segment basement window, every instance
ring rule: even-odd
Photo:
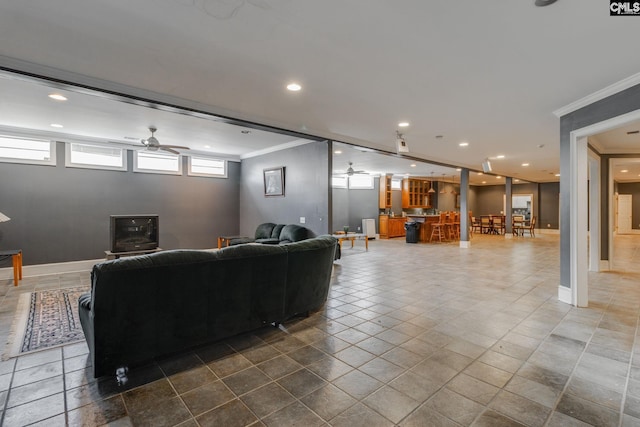
[[[227,161],[219,159],[203,157],[189,156],[189,164],[188,175],[193,176],[218,177],[223,178],[227,178]]]
[[[69,167],[88,168],[127,171],[126,150],[122,148],[91,144],[79,143],[67,143],[65,148],[66,152],[65,166]]]
[[[55,141],[43,140],[0,135],[0,161],[4,162],[47,165],[51,165],[55,166],[56,161],[55,150]]]
[[[339,176],[333,176],[332,179],[332,187],[335,188],[347,188],[348,180],[347,176],[341,175]]]
[[[353,175],[349,177],[349,189],[374,189],[374,180],[373,176],[366,174],[360,175]]]
[[[182,175],[182,164],[180,155],[167,154],[155,152],[143,151],[134,151],[134,172],[152,173],[167,174]]]

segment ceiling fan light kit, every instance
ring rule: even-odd
[[[180,154],[176,149],[190,150],[190,148],[185,146],[171,145],[166,145],[160,144],[157,138],[155,138],[154,134],[158,129],[152,126],[148,128],[152,135],[147,139],[142,139],[141,142],[146,148],[147,151],[152,151],[154,152],[160,150],[166,151],[172,153],[176,155]]]

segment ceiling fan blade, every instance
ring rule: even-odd
[[[171,148],[168,147],[170,146],[164,146],[164,145],[159,147],[160,149],[177,155],[181,154],[179,152]]]
[[[169,145],[162,144],[161,147],[173,148],[189,150],[190,148],[185,146]]]

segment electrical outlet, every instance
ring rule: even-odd
[[[300,222],[301,224],[305,224],[306,220],[306,218],[304,217],[300,217]]]

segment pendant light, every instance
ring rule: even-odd
[[[432,170],[431,174],[430,189],[429,187],[428,193],[435,193],[435,190],[434,190],[432,185],[433,181],[433,173],[434,173]]]
[[[440,191],[438,192],[441,194],[446,194],[445,186],[444,183],[445,175],[443,172],[442,176],[443,176],[441,183],[442,183],[442,187]]]

